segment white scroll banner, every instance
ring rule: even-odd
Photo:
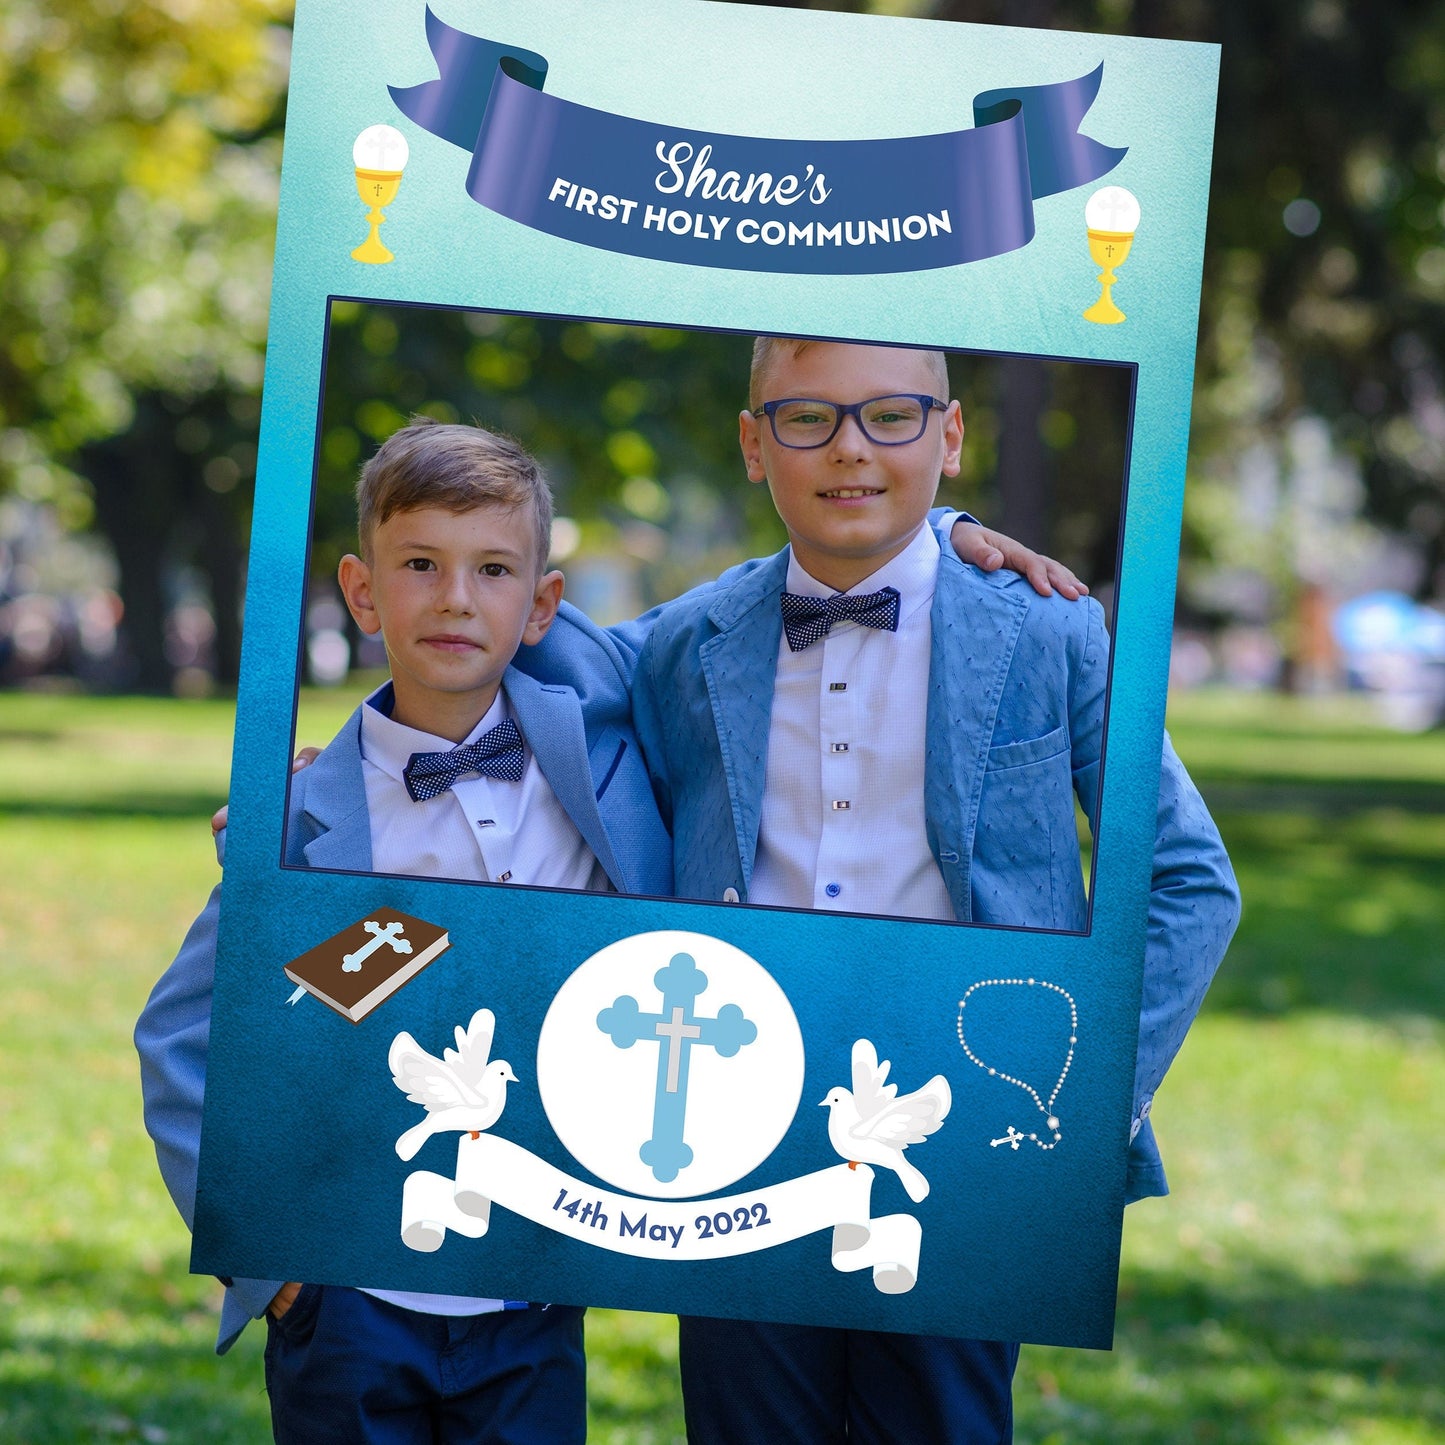
[[[885,1294],[904,1294],[916,1284],[922,1227],[912,1214],[870,1217],[870,1200],[874,1171],[866,1165],[841,1164],[755,1191],[694,1201],[654,1200],[618,1193],[580,1182],[508,1139],[485,1134],[459,1140],[456,1179],[425,1171],[412,1172],[403,1186],[401,1235],[411,1249],[430,1253],[440,1248],[448,1230],[476,1240],[487,1233],[492,1202],[534,1222],[583,1243],[655,1261],[725,1259],[765,1249],[831,1228],[833,1267],[843,1271],[872,1270],[874,1285]]]

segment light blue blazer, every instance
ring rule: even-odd
[[[986,574],[962,563],[946,546],[940,560],[932,620],[924,798],[929,843],[960,921],[1082,931],[1088,919],[1073,803],[1076,794],[1093,827],[1097,811],[1109,645],[1099,604],[1039,597],[1024,578],[1007,571]],[[633,689],[634,718],[664,817],[674,834],[676,890],[680,897],[746,900],[758,841],[788,554],[786,549],[765,562],[738,568],[662,610],[641,653]],[[1154,1093],[1196,1013],[1238,921],[1239,894],[1222,842],[1204,804],[1166,738],[1161,777],[1127,1183],[1129,1200],[1168,1191],[1149,1119]]]
[[[577,610],[568,607],[551,629],[557,634],[549,651],[559,673],[572,677],[576,686],[544,685],[511,668],[503,681],[518,725],[555,793],[619,891],[666,897],[671,891],[671,843],[661,823],[631,726],[627,684],[633,662]],[[188,933],[177,956],[151,994],[134,1032],[140,1059],[145,1118],[165,1182],[188,1227],[193,1225],[202,1109],[210,1028],[220,890],[218,886]],[[365,873],[372,869],[371,838],[359,742],[359,709],[312,765],[292,777],[285,840],[286,864]],[[228,1282],[222,1307],[217,1351],[224,1354],[251,1319],[261,1316],[283,1282],[237,1278]]]

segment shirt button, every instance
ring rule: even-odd
[[[840,885],[835,882],[831,882],[826,885],[825,890],[826,895],[830,898],[836,898],[840,895],[842,890]]]

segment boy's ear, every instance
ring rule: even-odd
[[[360,630],[369,635],[376,635],[381,629],[381,620],[376,610],[371,590],[371,568],[359,556],[348,554],[341,559],[338,570],[338,582],[349,611]]]
[[[961,451],[965,430],[961,415],[961,407],[959,401],[955,399],[948,404],[943,422],[943,436],[945,451],[941,471],[943,475],[957,476],[961,469]]]
[[[554,621],[564,588],[563,573],[555,570],[544,574],[539,578],[534,596],[532,609],[528,617],[521,640],[525,645],[534,645],[540,641]]]
[[[755,483],[761,483],[767,480],[761,449],[761,429],[762,419],[755,417],[750,410],[743,410],[739,417],[739,441],[749,480]]]

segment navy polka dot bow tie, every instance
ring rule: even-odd
[[[789,646],[793,652],[804,650],[825,637],[835,623],[847,620],[880,630],[897,631],[900,610],[900,595],[896,588],[886,587],[877,592],[858,596],[839,594],[825,598],[783,592],[780,597],[783,623]]]
[[[412,754],[402,774],[408,791],[414,801],[428,800],[448,791],[459,778],[469,773],[516,782],[522,779],[525,768],[525,753],[521,734],[514,721],[508,720],[491,729],[475,742],[444,752]]]

